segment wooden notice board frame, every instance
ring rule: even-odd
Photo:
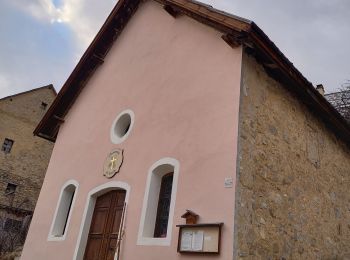
[[[177,225],[179,228],[178,244],[177,248],[177,252],[181,253],[198,254],[220,254],[221,240],[221,230],[224,223],[204,223],[202,224],[191,224]],[[184,248],[185,239],[187,244],[188,236],[192,234],[199,234],[199,238],[202,239],[202,244],[198,245],[203,247],[201,248],[193,249],[188,247]]]

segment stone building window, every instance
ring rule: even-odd
[[[9,218],[7,218],[4,225],[4,231],[11,232],[19,232],[21,229],[22,225],[22,221],[17,220]]]
[[[18,220],[10,219],[12,218],[7,218],[4,225],[4,231],[8,231],[15,232],[21,231],[20,230],[22,226],[22,222]]]
[[[5,139],[1,149],[4,153],[10,153],[11,150],[14,143],[14,141],[10,139],[6,138]]]
[[[48,105],[47,103],[43,102],[41,102],[41,109],[46,110],[46,109]]]
[[[5,195],[7,195],[15,193],[17,186],[16,184],[8,183],[5,191]]]

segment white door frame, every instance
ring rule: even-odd
[[[88,235],[93,214],[97,197],[112,190],[121,189],[126,191],[125,203],[128,203],[130,191],[130,187],[127,183],[119,181],[112,181],[103,184],[91,190],[88,195],[85,207],[81,224],[79,232],[76,246],[75,251],[73,256],[73,260],[82,260],[84,256]]]

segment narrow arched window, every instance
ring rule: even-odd
[[[53,222],[50,231],[49,236],[49,240],[64,240],[67,232],[70,217],[75,198],[76,197],[77,183],[74,181],[70,181],[65,184],[62,189],[60,195],[56,209]]]
[[[167,233],[169,214],[170,205],[173,180],[173,174],[172,172],[163,176],[161,180],[161,184],[160,188],[158,204],[156,222],[155,224],[154,237],[166,237]]]
[[[143,205],[140,222],[137,245],[155,245],[170,246],[171,242],[171,236],[173,228],[173,221],[177,188],[177,183],[179,172],[179,163],[176,159],[170,158],[163,158],[153,164],[149,170],[146,185]]]

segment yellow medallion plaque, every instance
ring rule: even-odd
[[[112,178],[116,173],[118,173],[123,162],[123,150],[121,149],[116,149],[109,154],[105,162],[103,171],[103,175],[108,178]]]

